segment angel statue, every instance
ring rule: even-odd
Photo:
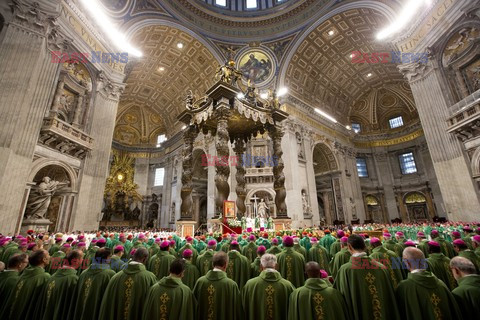
[[[194,108],[195,97],[191,89],[187,91],[186,104],[186,109],[189,110],[193,110]]]
[[[40,183],[36,186],[32,187],[29,199],[26,207],[26,211],[25,217],[28,219],[44,219],[51,201],[52,197],[56,192],[69,184],[69,181],[60,182],[53,180],[49,177],[45,176]]]
[[[234,86],[237,86],[237,80],[241,78],[242,74],[242,73],[235,68],[235,63],[232,59],[229,62],[222,66],[217,70],[216,75],[215,74],[216,79]]]

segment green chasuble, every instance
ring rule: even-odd
[[[395,252],[395,248],[397,243],[396,242],[395,240],[391,239],[384,241],[383,246],[384,248],[385,246],[385,249]]]
[[[198,303],[198,310],[197,319],[214,320],[222,320],[226,319],[233,320],[239,320],[244,319],[242,311],[242,307],[240,301],[240,292],[236,283],[227,277],[226,272],[211,270],[206,275],[201,277],[197,282],[193,291],[195,297]]]
[[[192,261],[195,265],[196,264],[196,260],[198,256],[198,252],[197,251],[193,246],[192,244],[186,243],[178,252],[178,257],[181,258],[183,257],[183,251],[187,250],[185,249],[190,249],[192,252]]]
[[[133,320],[141,318],[144,304],[149,289],[157,280],[154,274],[146,270],[143,264],[134,262],[130,262],[126,268],[112,277],[103,296],[102,303],[100,309],[99,319],[121,320],[125,320],[129,319]]]
[[[94,262],[93,264],[80,275],[77,285],[74,300],[76,301],[76,305],[72,305],[68,319],[77,320],[90,320],[99,318],[99,313],[103,295],[108,284],[111,278],[115,275],[115,271],[109,269],[109,264],[98,264]]]
[[[14,289],[19,278],[20,278],[19,273],[18,271],[14,271],[6,270],[2,272],[0,272],[0,294],[2,298],[0,300],[0,314],[2,314],[2,312],[6,305],[6,303],[11,293]]]
[[[295,287],[299,287],[303,286],[305,281],[304,276],[304,272],[305,260],[303,256],[291,247],[286,247],[283,252],[279,253],[277,256],[278,269],[283,278],[291,282]]]
[[[64,262],[65,261],[63,261],[66,256],[66,254],[62,251],[56,251],[51,257],[49,265],[45,268],[46,272],[50,273],[52,275],[59,269],[61,268]]]
[[[436,277],[430,271],[424,271],[408,274],[408,278],[400,283],[396,291],[398,306],[402,319],[408,320],[427,319],[442,319],[446,320],[450,319],[455,320],[461,319],[460,311],[454,297],[445,284]]]
[[[228,277],[236,282],[240,290],[242,289],[245,284],[250,278],[250,263],[246,257],[245,257],[239,252],[235,250],[228,251],[228,256],[229,260],[226,271]]]
[[[212,259],[215,252],[216,251],[210,250],[212,249],[207,249],[204,253],[199,256],[198,256],[196,264],[201,276],[205,275],[207,272],[213,269],[212,263]]]
[[[186,263],[185,268],[184,275],[181,281],[192,290],[193,290],[196,282],[200,276],[199,272],[196,266],[191,263],[192,262],[187,260]]]
[[[424,254],[425,258],[428,258],[429,255],[428,250],[428,240],[424,239],[417,245],[417,248],[421,250]]]
[[[261,272],[260,276],[249,280],[242,290],[241,295],[242,303],[245,314],[245,319],[257,320],[270,319],[280,320],[287,319],[288,311],[288,301],[290,295],[295,289],[292,283],[282,278],[282,277],[278,271],[272,269],[268,269]]]
[[[441,248],[442,253],[447,257],[450,259],[457,255],[453,247],[452,243],[451,243],[447,241],[443,238],[439,237],[436,238],[431,240],[438,242]]]
[[[10,296],[5,308],[0,316],[0,319],[7,319],[11,320],[38,319],[40,316],[35,313],[37,304],[35,302],[41,295],[45,287],[45,285],[51,276],[41,267],[28,267],[23,272]]]
[[[327,234],[319,240],[319,244],[326,248],[327,252],[329,252],[331,246],[336,240],[331,234]]]
[[[464,250],[458,253],[458,256],[463,257],[471,261],[474,265],[476,269],[477,274],[479,274],[480,272],[480,259],[474,252],[474,251],[467,249],[468,250]]]
[[[329,252],[330,256],[333,257],[341,250],[341,246],[340,239],[338,239],[333,243],[331,244]]]
[[[48,249],[50,256],[53,256],[54,253],[60,250],[61,246],[57,244],[53,244],[55,245],[51,245],[53,246],[49,248],[51,249]]]
[[[112,255],[110,261],[110,268],[116,272],[118,272],[122,270],[126,267],[126,262],[116,255]]]
[[[148,270],[152,272],[156,275],[157,279],[159,280],[164,277],[169,275],[169,271],[170,265],[176,258],[174,256],[170,255],[168,251],[159,251],[157,254],[152,257],[151,258],[148,263]]]
[[[403,279],[402,271],[399,265],[399,260],[397,255],[392,251],[386,249],[382,246],[374,248],[372,254],[369,254],[371,258],[384,265],[387,269],[393,288],[396,289],[398,285]]]
[[[41,299],[37,303],[38,310],[44,310],[37,313],[38,319],[43,319],[47,320],[56,319],[68,319],[69,313],[69,309],[74,301],[72,300],[78,279],[77,270],[73,269],[58,269],[46,284]]]
[[[249,260],[249,263],[252,263],[255,259],[257,256],[257,248],[258,248],[254,242],[250,241],[242,250],[243,255]]]
[[[325,280],[318,278],[307,279],[304,286],[296,289],[290,296],[289,302],[288,317],[289,320],[320,319],[328,319],[345,320],[349,318],[344,297],[338,290],[331,287],[327,282],[329,280]]]
[[[250,270],[251,278],[257,277],[260,275],[261,271],[261,258],[257,256],[257,258],[255,258],[254,263],[253,261],[250,265]]]
[[[453,275],[449,265],[450,259],[446,257],[443,253],[432,253],[427,260],[428,270],[433,273],[436,277],[444,282],[450,290],[453,290],[457,285],[456,281]]]
[[[354,319],[362,320],[369,319],[384,319],[393,320],[400,319],[396,304],[394,291],[389,277],[387,272],[382,265],[367,256],[355,257],[352,256],[350,261],[342,266],[339,271],[334,283],[334,287],[338,289],[344,295],[348,309],[351,312]]]
[[[283,251],[282,250],[278,245],[273,245],[271,248],[266,251],[266,253],[277,255],[278,254]]]
[[[329,261],[327,252],[325,248],[319,244],[318,243],[314,245],[313,245],[308,252],[308,257],[307,261],[313,261],[317,262],[320,266],[320,268],[324,270],[329,274],[330,274]]]
[[[143,311],[143,319],[146,320],[156,319],[187,320],[195,320],[196,302],[192,292],[187,286],[183,284],[181,279],[169,276],[163,278],[151,287],[148,293]]]
[[[304,257],[304,259],[307,259],[307,250],[303,247],[299,245],[301,244],[294,244],[294,248],[297,252],[301,253]]]
[[[331,274],[335,279],[341,266],[349,262],[350,260],[351,254],[346,247],[341,249],[341,251],[336,254],[335,255],[333,259],[330,263],[330,269],[332,273]]]
[[[473,319],[477,318],[480,314],[480,275],[471,275],[458,279],[458,287],[453,290],[452,293],[456,300],[462,314],[462,319]]]

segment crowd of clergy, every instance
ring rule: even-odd
[[[0,234],[0,319],[89,319],[233,319],[306,319],[390,319],[475,319],[480,313],[480,226],[456,224],[448,226],[426,225],[385,225],[374,235],[366,228],[329,230],[320,228],[280,232],[246,230],[241,234],[206,235],[182,238],[173,233],[136,232],[132,234],[107,232],[46,235],[29,230],[25,236],[6,237]]]

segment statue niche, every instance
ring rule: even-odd
[[[23,224],[37,225],[41,225],[45,227],[45,231],[55,229],[58,220],[63,197],[71,191],[70,185],[71,183],[67,172],[61,166],[51,165],[43,168],[36,174],[33,180],[34,185],[31,188],[24,214],[24,219]]]

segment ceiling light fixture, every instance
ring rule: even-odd
[[[329,120],[335,123],[337,123],[337,120],[331,116],[321,110],[317,108],[313,109],[319,114]]]
[[[372,75],[372,73],[368,73],[367,76],[367,77],[371,77]]]
[[[238,99],[242,99],[246,96],[242,93],[238,93],[237,96]]]
[[[414,16],[418,14],[418,12],[422,6],[422,5],[429,6],[432,4],[432,0],[409,0],[407,4],[405,5],[396,18],[394,22],[387,27],[380,31],[377,35],[377,39],[382,40],[387,38],[393,35],[401,30],[411,21]]]
[[[351,130],[352,129],[350,125],[347,125],[346,128],[347,130]]]
[[[177,48],[182,49],[184,47],[183,43],[179,42],[178,44],[177,42]]]
[[[97,24],[101,27],[102,31],[104,31],[108,37],[119,50],[122,50],[137,57],[142,57],[142,52],[131,45],[127,40],[125,35],[118,31],[118,29],[110,20],[97,0],[81,0],[84,7],[94,19]]]
[[[335,32],[333,31],[335,30],[330,30],[328,33],[328,35],[333,36]]]
[[[283,87],[279,89],[277,95],[277,97],[279,97],[283,96],[288,93],[288,89],[287,87]]]
[[[159,70],[161,72],[165,70],[165,68],[163,67],[159,67],[158,71]]]
[[[182,126],[182,130],[184,130],[188,127],[185,125],[184,125]]]
[[[269,96],[267,92],[263,92],[265,93],[261,93],[260,96],[262,99],[268,99],[268,95]]]

